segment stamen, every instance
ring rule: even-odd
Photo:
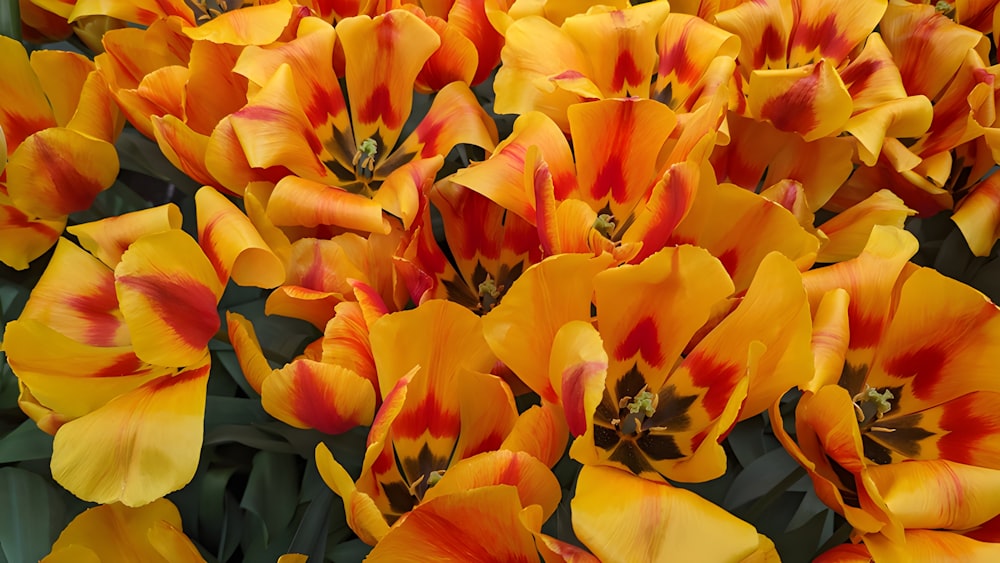
[[[375,161],[375,156],[378,150],[377,142],[373,139],[369,138],[361,142],[353,158],[352,163],[355,166],[357,175],[366,179],[371,179],[374,173]]]
[[[610,240],[616,225],[611,214],[600,214],[594,221],[593,228],[598,231],[601,235]]]

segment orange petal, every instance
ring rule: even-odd
[[[106,405],[86,416],[67,423],[60,428],[53,445],[52,468],[53,477],[63,486],[80,498],[99,503],[121,502],[128,506],[142,506],[186,485],[194,475],[200,454],[204,421],[205,393],[210,366],[202,366],[176,375],[158,378],[114,399]]]
[[[37,77],[51,105],[56,125],[67,126],[80,104],[80,95],[89,74],[95,68],[94,63],[82,55],[65,51],[43,50],[32,54],[30,62],[31,69]]]
[[[748,95],[748,109],[756,118],[769,120],[779,130],[800,133],[807,142],[839,133],[850,117],[852,105],[850,96],[832,62],[823,59],[813,64],[786,70],[756,70],[750,76]]]
[[[215,185],[219,183],[207,168],[205,161],[205,157],[210,137],[197,132],[172,114],[161,117],[153,115],[150,119],[150,125],[157,143],[164,156],[177,168],[196,182],[205,185]]]
[[[608,207],[615,220],[625,222],[636,205],[647,197],[658,175],[657,157],[662,146],[671,132],[675,118],[674,113],[662,104],[650,100],[627,99],[623,100],[606,100],[574,105],[568,111],[577,169],[581,199],[588,202],[595,211]]]
[[[347,522],[350,528],[357,533],[360,539],[370,545],[375,545],[388,533],[389,527],[383,515],[370,496],[358,490],[347,471],[334,459],[332,454],[324,443],[318,442],[315,452],[317,469],[326,484],[343,499]]]
[[[341,434],[357,426],[371,424],[375,409],[375,396],[373,387],[368,380],[342,367],[304,359],[298,359],[278,370],[264,380],[261,391],[262,403],[266,411],[276,418],[296,428],[313,428],[327,434]]]
[[[993,174],[974,187],[970,194],[963,198],[952,216],[952,220],[956,223],[964,236],[970,248],[976,256],[988,256],[995,243],[1000,237],[1000,176]]]
[[[318,225],[333,225],[349,229],[386,234],[390,232],[390,225],[383,215],[382,207],[377,203],[360,195],[353,194],[341,189],[295,176],[286,176],[277,183],[267,206],[267,217],[278,226],[301,226],[314,227]]]
[[[787,46],[792,29],[793,21],[792,5],[780,2],[742,2],[730,9],[720,11],[714,16],[716,25],[740,37],[741,43],[739,58],[745,74],[754,69],[783,69],[787,67]]]
[[[428,16],[414,6],[408,7],[404,4],[403,8],[407,9],[422,19],[439,37],[441,44],[426,62],[416,79],[415,90],[425,93],[435,92],[455,81],[471,84],[478,65],[478,54],[475,45],[459,29],[440,17]]]
[[[322,362],[342,366],[363,377],[371,382],[376,392],[377,402],[381,403],[382,397],[379,389],[377,372],[372,354],[367,325],[361,306],[353,302],[345,302],[335,305],[335,316],[326,324],[322,345]]]
[[[56,119],[46,99],[42,84],[31,67],[23,46],[18,42],[6,37],[0,37],[0,69],[5,77],[0,90],[0,97],[6,101],[0,111],[0,123],[7,140],[8,150],[12,152],[30,135],[38,131],[57,125]]]
[[[467,187],[487,197],[503,207],[519,215],[530,223],[534,223],[535,208],[534,193],[524,190],[525,159],[528,149],[535,144],[551,172],[557,200],[565,199],[575,190],[576,180],[572,154],[563,134],[550,119],[539,113],[534,112],[519,117],[515,122],[513,131],[509,137],[499,144],[491,157],[483,162],[460,170],[450,179],[454,182]]]
[[[794,261],[801,271],[808,269],[814,261],[819,242],[817,238],[801,227],[795,217],[785,208],[750,191],[728,184],[714,185],[701,185],[688,215],[674,231],[672,241],[692,243],[707,249],[721,261],[732,278],[738,292],[747,287],[762,259],[770,252],[777,250]],[[752,234],[745,231],[746,225],[757,225]]]
[[[483,318],[483,330],[492,350],[507,365],[534,391],[546,401],[557,402],[558,395],[551,382],[548,367],[552,344],[556,334],[565,323],[575,320],[589,320],[594,276],[611,264],[610,255],[593,258],[585,255],[557,255],[527,269],[504,297],[503,301]],[[538,307],[537,303],[545,303],[546,307]]]
[[[137,211],[88,223],[79,224],[68,227],[67,231],[78,238],[80,245],[110,268],[116,267],[126,249],[143,235],[181,229],[182,219],[180,210],[174,203],[164,205]]]
[[[521,506],[538,505],[542,507],[543,520],[547,520],[554,512],[559,503],[562,492],[556,479],[547,466],[529,454],[521,452],[493,451],[464,459],[450,468],[436,485],[428,490],[424,497],[423,502],[461,492],[497,485],[509,485],[517,488]]]
[[[549,371],[550,383],[560,396],[569,430],[575,437],[584,434],[592,424],[592,415],[603,397],[608,364],[608,358],[600,335],[590,323],[582,320],[572,320],[561,326],[552,341],[552,350],[549,362]]]
[[[672,165],[654,185],[648,200],[642,210],[636,217],[635,222],[630,225],[622,237],[622,242],[641,242],[642,248],[632,262],[639,262],[662,248],[692,207],[700,180],[701,167],[692,160]]]
[[[940,92],[951,79],[969,50],[977,46],[983,38],[981,33],[957,24],[935,10],[933,6],[920,4],[899,4],[891,3],[880,23],[880,32],[899,70],[907,92],[912,95],[922,94],[933,100],[937,98]]]
[[[978,541],[955,532],[918,529],[906,530],[905,541],[891,541],[882,535],[867,535],[863,538],[874,561],[894,561],[918,558],[923,560],[938,561],[963,561],[987,563],[996,560],[1000,555],[1000,544]]]
[[[589,97],[596,98],[602,96],[600,90],[586,78],[591,72],[591,66],[578,44],[561,29],[549,21],[538,17],[525,17],[514,22],[505,32],[505,45],[501,54],[502,62],[494,81],[496,96],[494,109],[498,113],[526,114],[536,110],[542,112],[554,121],[564,132],[569,130],[565,112],[568,107],[586,99],[577,93],[578,89],[564,89],[551,82],[556,78],[582,80],[586,83]],[[538,49],[538,45],[545,45],[546,49]]]
[[[635,96],[649,98],[649,87],[657,62],[657,54],[653,46],[657,32],[669,12],[669,6],[665,3],[654,2],[635,6],[623,10],[607,9],[588,10],[586,14],[575,15],[565,19],[561,29],[580,46],[583,54],[591,63],[593,72],[589,76],[607,98]]]
[[[346,77],[348,96],[351,101],[351,115],[356,140],[375,138],[381,151],[384,146],[386,151],[394,147],[404,124],[410,115],[414,82],[424,63],[439,46],[440,40],[434,31],[413,14],[401,10],[390,12],[372,19],[365,17],[349,18],[337,24],[337,32],[347,60]],[[382,152],[376,162],[386,155]]]
[[[323,150],[321,141],[305,113],[299,100],[290,66],[282,65],[247,105],[229,117],[228,124],[238,139],[248,163],[254,168],[267,169],[274,167],[284,167],[304,177],[319,180],[332,174],[320,159]]]
[[[760,541],[755,528],[691,492],[666,484],[649,481],[616,469],[602,467],[584,466],[580,473],[572,503],[573,527],[577,537],[602,561],[650,561],[676,558],[680,560],[739,560],[754,553]]]
[[[452,458],[454,462],[475,456],[484,452],[491,452],[499,448],[506,436],[510,433],[518,418],[517,407],[509,387],[498,376],[467,371],[457,380],[459,405],[490,405],[489,409],[469,408],[460,409],[460,419],[461,429]]]
[[[531,560],[537,557],[534,541],[531,531],[523,525],[519,517],[521,507],[515,488],[507,485],[496,485],[446,495],[420,504],[382,538],[366,559],[372,562],[416,562],[436,560],[444,561]],[[464,522],[463,526],[442,526],[441,522]]]
[[[198,26],[185,27],[183,31],[189,37],[196,40],[207,40],[212,42],[236,45],[265,45],[275,42],[282,34],[292,15],[293,5],[287,0],[279,0],[268,4],[253,5],[225,12]]]
[[[861,253],[875,225],[885,225],[903,228],[906,217],[916,212],[906,207],[901,199],[887,190],[880,190],[862,202],[838,214],[821,226],[822,231],[828,238],[817,256],[817,262],[826,263],[837,262],[853,258]]]
[[[789,50],[788,67],[803,65],[819,59],[827,59],[835,66],[839,66],[856,46],[863,42],[878,24],[888,4],[888,0],[852,0],[845,2],[838,0],[823,0],[816,2],[804,3],[796,6],[798,18],[789,38]]]
[[[226,317],[229,338],[244,376],[252,388],[260,394],[263,382],[272,375],[272,370],[262,350],[252,324],[243,316],[227,310]]]
[[[811,328],[809,305],[799,271],[790,260],[775,251],[766,256],[761,262],[747,292],[736,309],[702,340],[687,357],[705,353],[705,361],[715,365],[734,364],[750,372],[749,391],[740,416],[741,420],[757,415],[781,397],[788,389],[804,384],[809,378],[813,368],[810,346]],[[762,342],[767,349],[757,360],[756,370],[751,371],[747,356],[753,342]]]
[[[8,194],[17,206],[26,212],[38,217],[55,219],[73,212],[85,210],[89,207],[98,193],[111,186],[117,176],[119,164],[116,150],[112,144],[63,128],[49,128],[32,135],[19,145],[10,156],[6,171]]]
[[[42,255],[55,244],[66,224],[66,216],[50,220],[33,219],[13,204],[5,194],[0,193],[0,262],[20,271],[28,268],[30,262]]]
[[[105,265],[65,239],[60,239],[55,252],[47,268],[36,284],[19,318],[23,320],[35,320],[60,333],[82,344],[105,347],[127,346],[130,342],[129,332],[118,308],[118,300],[115,293],[113,272]]]
[[[1000,310],[978,291],[929,269],[919,268],[907,278],[894,302],[894,313],[881,339],[868,381],[875,387],[903,385],[907,412],[913,412],[942,403],[976,390],[1000,391],[990,374],[989,366],[1000,354],[996,338],[1000,331]],[[976,430],[989,433],[984,421]],[[855,339],[852,323],[852,348]],[[859,292],[862,299],[866,293]]]
[[[207,185],[198,191],[195,198],[198,218],[198,236],[201,246],[215,268],[221,284],[225,284],[230,277],[239,285],[272,288],[284,282],[285,278],[283,265],[244,214],[226,198]]]
[[[709,68],[723,68],[712,63],[720,57],[732,60],[738,55],[740,42],[738,37],[719,28],[703,19],[679,13],[671,13],[664,20],[657,37],[659,64],[654,88],[655,98],[677,111],[693,110],[705,86],[705,78],[710,75]],[[729,72],[726,81],[731,76],[734,68],[727,65]]]
[[[206,353],[208,342],[221,326],[216,308],[223,291],[213,267],[192,238],[182,231],[173,230],[141,237],[122,256],[122,260],[115,269],[115,284],[123,316],[128,325],[137,356],[153,364],[168,366],[188,366],[200,361]]]
[[[446,156],[457,144],[471,144],[492,152],[496,144],[496,126],[492,119],[485,113],[472,91],[464,83],[452,83],[444,87],[437,93],[427,114],[417,126],[413,133],[398,147],[397,152],[403,154],[417,153],[421,159],[437,155]],[[393,155],[376,170],[376,174],[382,171],[395,159]]]
[[[858,258],[806,273],[802,276],[814,309],[826,292],[837,287],[846,289],[850,295],[850,349],[847,360],[856,367],[864,364],[869,365],[875,347],[883,337],[883,329],[887,322],[893,288],[900,273],[909,258],[917,251],[917,241],[908,233],[897,228],[876,226],[864,251]]]
[[[196,26],[197,22],[191,9],[181,0],[138,0],[127,2],[120,2],[116,0],[77,0],[75,7],[69,18],[71,22],[87,16],[100,15],[105,15],[141,25],[149,25],[155,21],[177,15],[187,26]]]
[[[561,408],[551,403],[545,403],[541,406],[533,406],[520,414],[514,426],[501,445],[501,449],[519,452],[526,452],[538,459],[548,467],[553,467],[564,455],[568,438],[567,427],[565,417],[559,412]]]

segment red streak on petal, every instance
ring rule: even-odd
[[[573,367],[572,371],[564,373],[562,387],[562,402],[569,430],[573,436],[582,436],[588,428],[584,401],[588,376],[590,374],[607,368],[606,363],[594,362],[586,362]]]
[[[0,110],[0,124],[2,124],[8,147],[8,154],[12,153],[27,137],[37,132],[47,128],[56,126],[54,119],[41,117],[37,118],[31,118],[15,113],[9,113],[5,108]],[[16,111],[16,108],[10,108],[10,111]]]
[[[299,280],[299,285],[304,288],[320,292],[328,292],[328,287],[326,282],[327,272],[320,245],[315,243],[313,246],[313,258],[308,267]]]
[[[291,393],[292,409],[296,416],[309,426],[324,433],[333,435],[345,432],[357,425],[356,421],[343,418],[326,399],[328,394],[326,386],[319,375],[311,370],[304,362],[298,362],[293,369],[297,372],[296,383]]]
[[[97,288],[96,293],[89,294],[71,295],[66,298],[66,306],[77,312],[79,316],[85,318],[87,326],[85,343],[90,345],[106,347],[115,345],[116,335],[123,322],[121,318],[115,314],[118,312],[118,300],[115,291],[113,278],[109,276],[101,281],[101,287]]]
[[[850,345],[850,349],[864,349],[873,347],[879,342],[883,328],[883,324],[882,319],[878,316],[868,315],[860,311],[860,307],[856,307],[852,300],[849,311]]]
[[[383,475],[389,472],[395,465],[395,458],[392,447],[390,447],[383,450],[381,454],[376,457],[371,466],[372,472],[376,475]]]
[[[416,133],[417,137],[424,145],[420,153],[420,158],[429,158],[435,155],[446,153],[440,145],[440,138],[442,133],[445,129],[445,121],[442,116],[436,119],[431,119],[425,118],[416,129]]]
[[[737,249],[733,248],[721,253],[718,258],[731,277],[733,277],[739,265],[739,253]]]
[[[658,338],[658,331],[655,320],[651,317],[645,317],[636,323],[630,333],[615,349],[615,357],[622,362],[635,357],[638,352],[644,360],[652,366],[660,366],[664,361],[662,347]]]
[[[621,161],[614,159],[615,155],[611,154],[611,159],[606,162],[599,171],[591,188],[591,193],[594,198],[598,200],[602,200],[610,193],[616,202],[620,203],[624,202],[626,195],[626,189],[624,173]]]
[[[920,399],[928,399],[934,388],[940,381],[949,356],[945,349],[933,345],[904,353],[888,361],[885,368],[887,372],[894,377],[911,379],[911,384],[914,396]]]
[[[199,240],[202,250],[211,263],[221,283],[226,285],[229,273],[217,250],[214,231],[222,217],[217,215],[211,219],[203,228],[199,233]]]
[[[549,80],[567,80],[583,78],[585,77],[581,72],[574,70],[568,70],[554,76]]]
[[[624,85],[637,85],[643,80],[642,71],[638,68],[630,51],[626,50],[621,50],[615,64],[614,73],[612,79],[612,91],[620,91]]]
[[[714,419],[722,413],[731,396],[734,386],[743,373],[741,367],[735,364],[717,359],[704,352],[694,352],[687,357],[682,364],[688,367],[694,385],[707,389],[702,402],[710,417]]]
[[[693,83],[697,80],[700,74],[699,70],[687,55],[686,51],[689,32],[689,27],[686,26],[680,36],[673,40],[673,44],[661,53],[660,63],[658,73],[660,77],[665,77],[672,72],[676,73],[677,79],[679,82],[688,84]]]
[[[361,106],[358,114],[359,118],[362,123],[375,123],[380,117],[385,126],[391,129],[396,129],[402,125],[402,116],[393,108],[392,101],[388,87],[384,84],[379,84]]]
[[[469,447],[467,451],[463,453],[463,459],[485,452],[498,450],[506,435],[501,433],[493,432],[477,443]]]
[[[819,122],[812,105],[819,87],[820,75],[824,62],[815,63],[812,74],[799,80],[787,90],[764,103],[760,111],[760,116],[770,120],[775,127],[780,130],[803,133],[813,130]]]
[[[867,60],[848,66],[841,75],[842,80],[848,88],[848,91],[852,98],[856,98],[868,85],[868,82],[883,65],[883,61],[879,60]]]
[[[781,58],[784,52],[784,45],[778,30],[769,24],[762,33],[761,40],[756,49],[753,56],[753,69],[759,69],[768,68],[764,65],[768,59],[776,60]]]
[[[830,58],[839,62],[853,47],[846,37],[841,34],[836,24],[836,15],[828,14],[822,21],[815,25],[799,25],[792,39],[792,47],[801,47],[808,51],[819,49],[821,57]]]
[[[401,411],[393,423],[393,431],[396,437],[415,439],[420,437],[426,430],[432,438],[457,437],[460,429],[460,418],[457,412],[446,410],[432,390],[428,392],[425,398],[412,408],[407,408]]]
[[[185,344],[192,348],[204,348],[220,326],[220,319],[216,309],[217,301],[213,292],[198,281],[190,278],[146,275],[120,276],[118,282],[144,295],[153,311]]]
[[[983,450],[996,451],[995,441],[1000,434],[1000,419],[997,418],[995,401],[976,395],[967,395],[945,404],[940,422],[941,428],[950,431],[939,439],[937,444],[942,458],[972,465],[982,465],[982,460],[975,454],[982,454]]]
[[[128,353],[119,357],[113,364],[109,365],[94,373],[85,375],[96,377],[114,377],[134,375],[143,363],[132,353]]]

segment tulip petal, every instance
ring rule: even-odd
[[[122,259],[115,270],[115,283],[122,314],[129,328],[136,355],[152,364],[167,366],[184,366],[193,365],[205,356],[207,343],[218,331],[220,322],[216,308],[223,291],[214,269],[195,241],[182,231],[175,230],[145,236],[137,241],[122,255]]]
[[[263,381],[261,390],[262,404],[267,412],[290,425],[299,428],[313,428],[328,435],[341,434],[357,426],[370,424],[374,415],[375,403],[374,389],[368,380],[342,367],[304,359],[299,359],[276,371]]]
[[[46,563],[73,562],[77,556],[75,550],[86,550],[94,556],[93,560],[108,563],[126,563],[137,558],[150,562],[173,561],[180,563],[204,562],[194,545],[183,533],[180,513],[168,499],[158,499],[140,508],[130,508],[121,504],[110,504],[91,508],[78,515],[61,533],[53,545],[50,555],[43,559]]]
[[[817,262],[825,263],[838,262],[856,257],[862,252],[875,225],[888,225],[902,229],[906,218],[915,212],[906,207],[901,199],[887,190],[880,190],[862,202],[838,214],[820,227],[829,240],[822,246],[817,257]]]
[[[97,194],[112,185],[118,172],[119,164],[116,150],[112,144],[63,128],[49,128],[32,135],[19,145],[10,156],[6,171],[8,195],[19,208],[37,217],[56,218],[89,208]]]
[[[106,218],[97,221],[70,226],[67,231],[78,238],[81,246],[110,268],[115,268],[130,245],[144,235],[180,229],[182,224],[182,216],[179,208],[171,203],[155,207]]]
[[[225,284],[230,277],[239,285],[272,288],[285,281],[283,265],[247,218],[237,207],[211,187],[206,186],[198,191],[195,198],[198,220],[198,236],[201,246],[217,272],[220,284]]]
[[[435,561],[479,561],[500,560],[507,561],[530,560],[537,557],[532,532],[522,524],[519,515],[521,508],[516,488],[505,485],[496,485],[450,494],[422,503],[407,515],[406,519],[389,531],[369,554],[367,561],[397,563]],[[450,523],[463,522],[461,528]]]
[[[760,542],[755,528],[691,492],[665,484],[652,482],[619,470],[605,467],[584,466],[580,473],[572,502],[573,528],[578,538],[602,561],[609,562],[644,560],[653,561],[669,559],[686,560],[739,560],[753,553]]]
[[[756,118],[769,120],[778,130],[800,133],[806,142],[839,133],[851,116],[851,97],[831,61],[821,60],[813,64],[785,70],[754,71],[750,76],[748,96],[748,109]]]
[[[318,225],[334,225],[348,229],[387,234],[390,230],[390,225],[382,214],[382,207],[377,203],[362,196],[350,193],[340,188],[332,187],[307,179],[294,176],[287,176],[277,183],[267,205],[267,217],[278,226],[299,226],[314,227]]]
[[[411,113],[413,84],[424,63],[439,46],[440,40],[436,33],[416,16],[401,10],[387,13],[372,19],[366,17],[348,18],[337,24],[337,33],[345,53],[348,97],[351,101],[351,116],[356,140],[376,139],[380,152],[376,164],[394,147],[404,124]]]
[[[0,87],[0,95],[5,101],[0,112],[0,123],[7,140],[8,150],[12,152],[30,135],[44,129],[58,125],[46,98],[41,82],[30,66],[28,58],[22,45],[15,40],[0,36],[0,70],[5,79]]]
[[[186,485],[195,474],[201,449],[205,403],[209,366],[203,365],[186,372],[153,380],[130,392],[120,396],[94,412],[63,425],[55,437],[52,459],[52,473],[56,481],[79,497],[94,502],[104,503],[121,502],[127,506],[142,506]]]
[[[423,502],[460,492],[496,485],[508,485],[516,487],[522,506],[538,505],[542,507],[543,520],[547,520],[555,511],[561,498],[561,492],[558,481],[546,465],[527,453],[506,451],[491,451],[467,458],[449,468],[439,482],[426,492]]]
[[[264,355],[252,324],[243,316],[227,310],[226,317],[229,339],[233,347],[243,374],[250,386],[259,394],[263,383],[273,373],[270,365]]]
[[[952,216],[952,220],[956,223],[964,236],[970,248],[976,256],[988,256],[993,246],[1000,237],[1000,176],[993,174],[973,188],[972,192],[963,198]]]
[[[634,96],[648,98],[651,78],[656,66],[657,54],[653,47],[657,32],[670,10],[667,3],[654,2],[630,7],[623,10],[608,9],[590,10],[586,13],[567,17],[561,29],[580,46],[583,54],[591,63],[593,72],[590,77],[607,99]]]
[[[554,338],[561,327],[569,321],[590,319],[590,307],[594,276],[610,264],[611,256],[592,258],[585,255],[557,255],[529,268],[508,292],[501,303],[482,319],[485,338],[498,357],[516,373],[521,380],[546,401],[557,402],[558,394],[550,379],[548,363]],[[544,307],[536,306],[544,302]]]
[[[293,5],[287,0],[279,0],[273,3],[248,6],[226,12],[198,26],[186,27],[182,30],[189,37],[196,40],[206,40],[216,43],[239,45],[265,45],[275,42],[282,34],[292,15]]]

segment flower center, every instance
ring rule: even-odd
[[[595,220],[593,228],[598,231],[601,235],[610,240],[613,232],[616,226],[613,215],[607,214],[599,214]]]
[[[883,430],[872,425],[893,408],[890,400],[895,398],[892,392],[887,389],[881,392],[876,389],[866,385],[864,390],[857,394],[852,398],[859,424],[862,429]]]
[[[378,145],[376,141],[370,137],[361,142],[353,158],[352,163],[354,165],[357,176],[366,180],[370,180],[373,176],[375,164],[375,159],[378,149]]]
[[[648,418],[653,416],[656,410],[658,403],[659,396],[648,391],[644,388],[634,397],[623,397],[619,402],[619,406],[621,418],[618,421],[618,428],[621,433],[627,435],[641,433],[643,424]]]

